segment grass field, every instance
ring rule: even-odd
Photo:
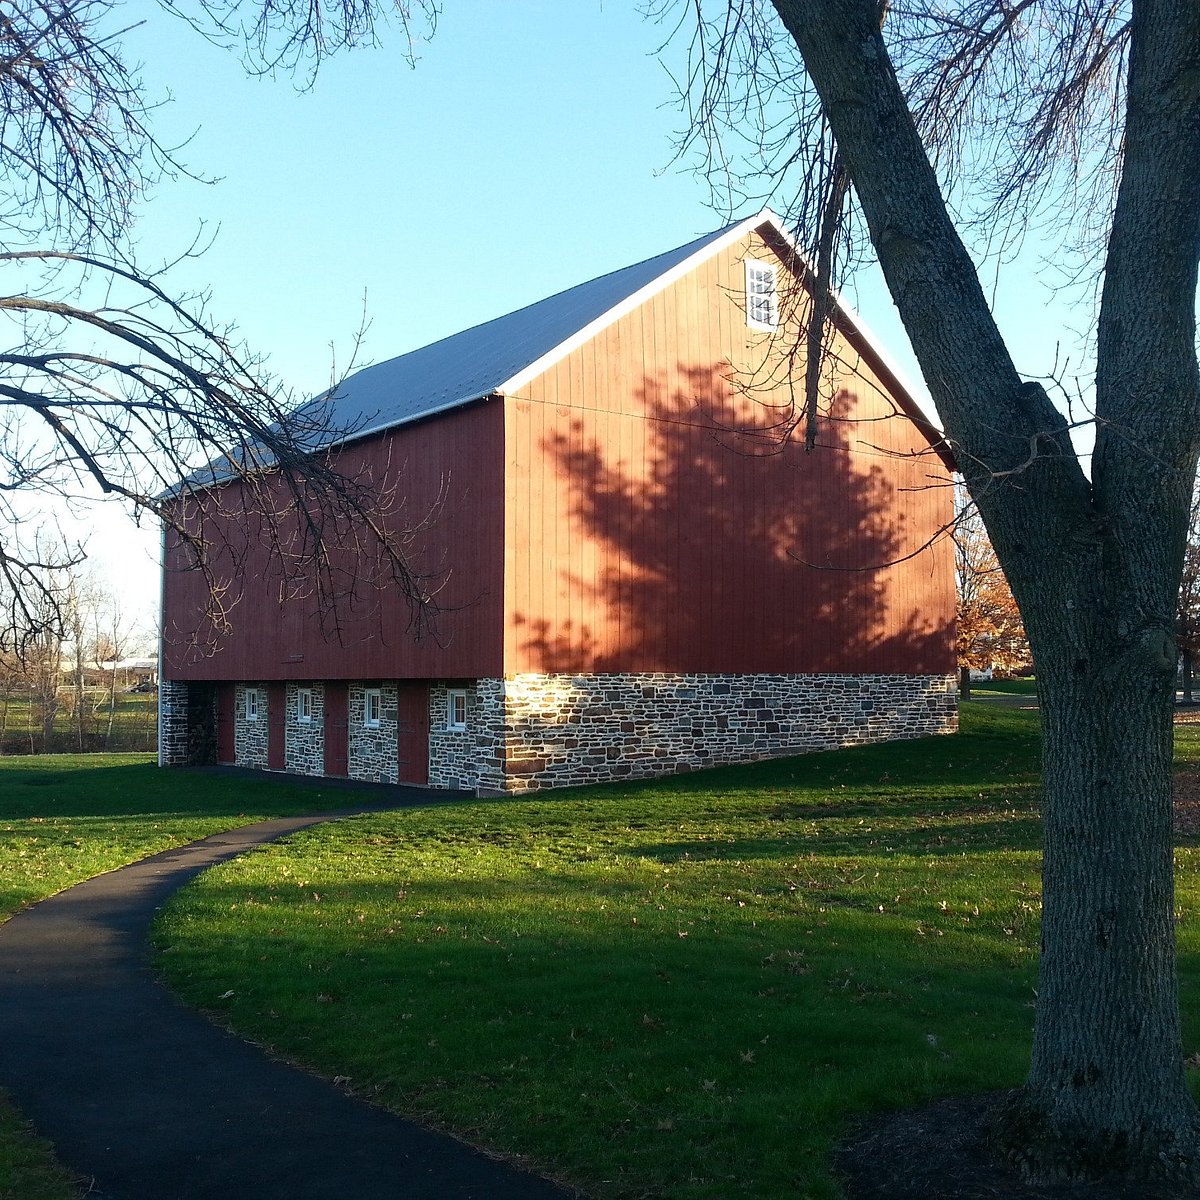
[[[105,750],[144,753],[155,749],[157,733],[157,693],[134,693],[125,689],[117,693],[111,734],[108,729],[108,694],[100,690],[89,690],[85,697],[84,750],[91,751]],[[0,696],[0,754],[21,756],[51,752],[58,753],[79,752],[78,728],[73,713],[75,696],[68,688],[62,691],[49,746],[44,745],[38,705],[31,706],[29,695],[12,688],[8,693]]]
[[[971,688],[972,696],[1004,695],[1027,696],[1034,697],[1037,693],[1037,681],[1031,678],[1026,679],[1001,679],[983,681],[972,683]]]
[[[600,1198],[834,1197],[826,1157],[847,1124],[872,1111],[1017,1084],[1025,1071],[1033,1007],[1039,909],[1036,714],[967,706],[961,736],[853,750],[634,785],[374,816],[317,829],[211,872],[172,902],[156,929],[162,965],[183,996],[234,1028],[384,1104],[531,1164]],[[1180,848],[1180,932],[1189,1054],[1200,1040],[1200,955],[1195,845]],[[1194,760],[1197,740],[1183,730],[1180,754]]]
[[[157,927],[162,964],[182,994],[237,1029],[377,1100],[577,1183],[595,1197],[831,1197],[838,1194],[825,1166],[829,1146],[858,1115],[1020,1081],[1028,1048],[1038,907],[1037,737],[1035,713],[966,705],[963,734],[673,778],[662,783],[562,792],[541,800],[475,802],[355,819],[311,831],[210,872],[172,903]],[[330,805],[321,792],[154,768],[142,757],[0,759],[2,904],[5,912],[117,864],[243,821]],[[75,1193],[13,1111],[0,1106],[0,1196],[7,1200],[73,1200]],[[1200,1046],[1200,894],[1195,841],[1180,846],[1180,945],[1188,1054]],[[1200,762],[1200,725],[1177,729],[1180,760]]]

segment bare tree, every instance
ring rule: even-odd
[[[38,619],[36,632],[24,639],[19,657],[24,684],[28,689],[28,718],[29,748],[31,753],[46,752],[54,748],[55,727],[60,709],[60,693],[63,665],[63,638],[60,632],[58,620],[44,616]]]
[[[13,698],[22,694],[23,677],[19,658],[10,651],[0,651],[0,754],[8,748],[8,737]]]
[[[75,728],[76,747],[82,753],[85,749],[90,713],[86,698],[87,685],[88,641],[97,599],[91,581],[85,577],[76,574],[71,578],[62,614],[65,644],[70,652],[71,685],[72,691],[71,714]]]
[[[1033,1055],[1028,1079],[1003,1116],[1000,1143],[1030,1177],[1154,1177],[1191,1194],[1200,1182],[1200,1116],[1185,1083],[1174,944],[1171,769],[1176,607],[1200,426],[1195,314],[1200,237],[1200,6],[1192,0],[967,0],[889,7],[878,0],[697,0],[687,8],[699,14],[687,87],[696,135],[722,170],[745,187],[795,195],[793,214],[816,263],[831,204],[838,206],[843,265],[855,250],[854,229],[864,230],[901,315],[950,443],[1022,611],[1039,679],[1044,747],[1044,911]],[[1064,254],[1079,248],[1078,272],[1103,267],[1095,335],[1095,447],[1089,478],[1073,447],[1068,422],[1039,383],[1022,378],[994,320],[965,237],[983,245],[1053,218]],[[846,172],[852,190],[839,201],[833,162]]]
[[[210,316],[204,295],[173,295],[167,262],[148,267],[134,256],[128,225],[147,184],[187,168],[153,136],[154,103],[122,55],[119,0],[19,0],[0,11],[0,265],[8,281],[0,309],[0,648],[34,637],[47,621],[62,628],[58,575],[82,561],[83,546],[47,555],[21,538],[20,528],[42,528],[55,508],[102,496],[125,501],[133,512],[163,521],[191,548],[191,565],[208,571],[214,555],[209,523],[195,521],[197,507],[220,505],[222,491],[254,494],[259,510],[279,517],[305,498],[302,527],[269,539],[283,576],[325,613],[335,614],[349,586],[370,586],[370,572],[399,584],[418,628],[432,612],[432,587],[406,562],[406,520],[395,493],[381,495],[373,480],[339,475],[327,450],[354,431],[334,426],[327,403],[296,403],[226,325]],[[376,24],[392,12],[407,29],[409,5],[216,0],[179,7],[165,0],[163,6],[214,40],[238,45],[257,69],[314,64],[338,48],[374,38]],[[365,577],[352,581],[335,571],[329,554],[332,531],[353,528],[367,553]],[[225,591],[214,585],[214,618],[219,624]],[[416,10],[432,19],[434,5],[418,1]]]
[[[112,742],[117,706],[118,684],[118,665],[126,656],[135,632],[134,623],[124,614],[119,598],[110,593],[100,595],[94,614],[90,654],[95,666],[104,670],[105,685],[103,702],[97,703],[96,712],[103,706],[108,710],[103,742],[104,749],[109,749]]]

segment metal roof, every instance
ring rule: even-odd
[[[752,229],[768,225],[803,259],[789,232],[770,208],[661,254],[587,282],[510,313],[350,375],[333,389],[304,404],[293,415],[293,436],[311,451],[368,436],[494,395],[512,393],[601,330]],[[840,296],[835,296],[835,309],[847,322],[857,344],[887,376],[902,409],[921,427],[951,466],[940,432],[921,412],[904,377],[863,322]],[[183,483],[203,487],[222,482],[234,473],[227,460],[215,460]],[[258,461],[252,450],[240,456],[263,467],[271,456]],[[313,427],[304,431],[306,417]]]
[[[607,324],[670,283],[693,265],[748,229],[777,219],[767,210],[664,253],[577,286],[500,317],[353,374],[324,397],[329,423],[353,437],[365,436],[511,389],[546,367]]]

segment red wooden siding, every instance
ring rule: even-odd
[[[348,715],[348,685],[343,682],[328,682],[324,687],[324,770],[326,775],[344,777],[349,774]]]
[[[839,337],[837,373],[826,381],[833,408],[814,453],[805,454],[799,433],[780,445],[776,432],[795,404],[781,350],[796,343],[747,329],[743,312],[744,257],[770,258],[774,253],[755,235],[675,282],[546,371],[506,402],[507,503],[505,671],[869,672],[952,671],[953,573],[948,541],[920,549],[949,518],[951,496],[944,466],[852,345]],[[803,361],[790,371],[802,397]]]
[[[285,752],[286,726],[288,717],[286,702],[286,685],[282,683],[270,683],[267,688],[268,752],[268,769],[281,770],[285,768]]]
[[[174,679],[313,679],[420,678],[497,676],[502,668],[503,411],[500,402],[483,402],[350,446],[343,453],[343,469],[377,484],[382,495],[391,486],[404,507],[389,519],[393,529],[429,527],[413,535],[407,550],[416,569],[426,574],[441,611],[434,633],[416,641],[408,626],[410,611],[394,586],[377,587],[362,579],[350,537],[336,560],[346,579],[357,579],[357,593],[339,608],[340,629],[320,620],[313,594],[284,584],[268,564],[265,529],[237,511],[235,490],[227,487],[221,496],[230,515],[221,518],[229,542],[217,567],[229,608],[229,629],[221,629],[203,616],[209,585],[200,571],[172,569],[166,573],[165,676]],[[170,540],[167,561],[174,569],[187,562],[186,555]]]
[[[400,684],[398,698],[398,780],[403,783],[424,785],[428,783],[429,737],[429,689],[426,683]]]
[[[217,762],[223,764],[233,764],[236,760],[235,731],[235,687],[231,682],[217,686]]]
[[[397,589],[363,582],[349,537],[334,563],[359,585],[338,612],[340,625],[322,624],[312,594],[285,584],[267,566],[261,523],[236,513],[237,488],[227,489],[229,544],[218,566],[230,607],[228,629],[203,617],[209,582],[198,571],[167,571],[164,675],[170,679],[253,680],[472,679],[532,671],[831,672],[953,672],[953,565],[949,541],[928,543],[949,520],[952,499],[945,470],[916,424],[896,411],[885,367],[873,370],[860,339],[839,333],[825,387],[829,407],[815,452],[805,453],[799,436],[777,437],[802,401],[803,362],[795,339],[747,329],[743,309],[745,256],[768,259],[776,252],[755,233],[707,261],[607,327],[509,397],[474,404],[350,446],[341,454],[345,470],[405,499],[392,527],[420,528],[444,491],[445,501],[409,544],[413,565],[429,574],[442,611],[435,635],[415,642]],[[413,743],[401,757],[425,770],[428,732],[412,726]],[[168,563],[178,567],[185,556],[169,544]]]

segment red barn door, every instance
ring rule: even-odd
[[[268,687],[268,747],[267,764],[269,769],[283,770],[285,766],[286,706],[286,685],[282,683],[271,683]]]
[[[348,775],[348,684],[344,682],[326,682],[324,689],[324,771],[327,776],[344,777]]]
[[[222,683],[217,686],[217,762],[221,764],[232,764],[236,762],[235,734],[235,683]]]
[[[429,689],[426,683],[401,683],[398,687],[398,780],[403,783],[428,784],[429,732]]]

